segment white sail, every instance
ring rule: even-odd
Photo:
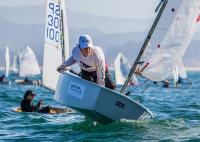
[[[151,80],[156,81],[161,81],[166,79],[171,76],[173,70],[183,56],[188,47],[194,33],[196,25],[200,23],[200,0],[169,0],[167,5],[155,30],[151,38],[148,46],[143,57],[143,61],[145,61],[142,67],[143,69],[143,76]]]
[[[17,52],[14,54],[12,68],[13,72],[18,72],[19,64],[19,53]]]
[[[19,76],[22,77],[30,76],[39,75],[41,73],[38,62],[37,61],[35,54],[32,49],[28,46],[22,51],[21,55],[20,53],[19,66]]]
[[[187,77],[187,73],[184,65],[182,61],[179,61],[178,65],[179,71],[179,75],[182,79],[186,79]]]
[[[179,80],[179,78],[186,79],[187,77],[187,73],[184,66],[183,61],[182,63],[181,59],[175,67],[173,71],[174,81],[175,86],[176,86]]]
[[[174,85],[176,86],[179,79],[179,70],[178,66],[179,65],[175,66],[173,71],[174,79]]]
[[[57,67],[62,64],[63,60],[63,50],[64,52],[65,58],[69,56],[69,51],[68,34],[67,23],[66,14],[66,10],[64,0],[47,0],[46,22],[45,35],[44,55],[43,60],[43,69],[42,80],[43,86],[44,86],[50,89],[55,90],[59,77],[60,74],[56,71]],[[65,47],[62,51],[62,43],[64,37],[64,47]],[[62,19],[63,19],[64,25],[60,24],[62,23]]]
[[[127,58],[120,52],[116,58],[114,62],[115,74],[115,78],[117,86],[118,85],[123,85],[126,79],[126,77],[127,77],[131,67],[130,63],[129,63]],[[133,75],[132,80],[134,84],[138,84],[138,81],[135,75]]]
[[[9,76],[10,64],[10,60],[9,49],[10,48],[6,47],[5,58],[5,76],[8,77]]]

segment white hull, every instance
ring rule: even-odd
[[[19,85],[40,85],[41,83],[41,81],[39,80],[32,80],[25,82],[23,81],[25,80],[15,80],[15,83]]]
[[[87,117],[88,117],[93,120],[102,123],[107,123],[113,121],[119,121],[123,119],[130,120],[140,120],[152,118],[152,115],[150,111],[143,106],[137,102],[124,95],[120,94],[119,92],[113,91],[109,89],[101,87],[96,84],[80,78],[70,73],[64,73],[66,74],[61,74],[55,93],[54,99],[61,104],[65,105],[79,111]]]

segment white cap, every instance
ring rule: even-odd
[[[79,47],[82,49],[89,47],[93,47],[92,38],[88,35],[84,34],[86,35],[81,35],[79,38]]]

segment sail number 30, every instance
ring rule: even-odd
[[[46,33],[47,39],[49,39],[58,43],[60,42],[60,5],[57,4],[52,2],[53,3],[49,3],[48,8],[47,18],[47,22]]]

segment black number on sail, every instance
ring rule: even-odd
[[[57,43],[60,43],[60,5],[53,3],[49,3],[49,7],[48,8],[49,14],[47,20],[46,35],[47,39],[48,39]]]

